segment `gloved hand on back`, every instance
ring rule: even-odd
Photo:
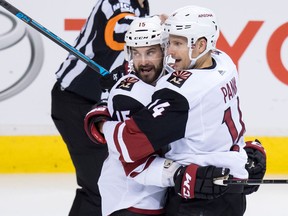
[[[127,74],[126,64],[122,65],[121,65],[115,69],[109,74],[105,76],[100,78],[100,83],[101,89],[110,91],[111,89],[121,77]]]

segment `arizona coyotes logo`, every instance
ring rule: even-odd
[[[118,89],[116,88],[122,89],[128,91],[130,91],[135,83],[139,81],[139,79],[133,77],[129,77],[121,81],[119,85],[115,88]]]
[[[167,81],[176,86],[180,88],[185,82],[192,74],[191,72],[185,71],[176,71],[172,73],[170,77],[169,77]]]

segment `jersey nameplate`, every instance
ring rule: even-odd
[[[113,6],[113,11],[115,11],[119,9],[121,9],[122,12],[128,12],[135,13],[135,9],[128,3],[120,2],[118,3],[113,5],[112,8]]]
[[[139,79],[133,77],[129,77],[121,81],[119,85],[115,88],[118,89],[120,89],[128,91],[131,91],[132,88],[135,83],[139,81]]]
[[[167,81],[176,86],[180,88],[185,82],[192,74],[192,72],[184,71],[176,71],[172,73],[170,77],[169,77]]]

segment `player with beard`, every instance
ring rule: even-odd
[[[102,165],[108,153],[106,146],[95,145],[87,136],[83,128],[83,120],[86,113],[90,110],[93,105],[101,100],[102,88],[100,84],[101,76],[80,60],[70,53],[60,66],[56,73],[57,80],[51,92],[52,102],[51,109],[51,116],[58,130],[66,145],[75,168],[75,172],[79,188],[76,189],[75,197],[70,211],[69,216],[81,216],[94,215],[101,216],[101,199],[97,183],[101,170]],[[143,17],[149,15],[149,5],[148,0],[97,0],[86,22],[75,41],[75,48],[109,71],[112,71],[119,66],[124,65],[124,37],[127,29],[135,17]]]
[[[131,24],[125,36],[125,53],[130,66],[130,73],[122,78],[114,85],[109,94],[108,101],[108,110],[105,104],[99,105],[88,113],[85,118],[85,129],[92,140],[99,143],[95,138],[93,132],[95,126],[94,119],[99,113],[104,114],[108,111],[110,112],[105,115],[110,116],[115,120],[124,121],[148,104],[154,91],[154,87],[157,81],[164,73],[163,67],[164,47],[164,41],[162,30],[161,21],[158,16],[142,18],[135,19]],[[162,187],[152,186],[146,186],[138,183],[132,179],[125,177],[127,173],[146,160],[133,164],[122,164],[118,159],[120,154],[108,145],[109,154],[103,165],[102,171],[98,182],[102,201],[102,211],[103,215],[120,216],[128,216],[163,215],[164,211],[165,197],[166,189]]]

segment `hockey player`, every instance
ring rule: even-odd
[[[121,78],[114,86],[110,92],[108,100],[108,110],[114,120],[122,121],[128,118],[148,104],[154,91],[154,87],[157,81],[163,74],[164,41],[161,21],[157,15],[153,17],[135,19],[131,24],[125,36],[125,49],[127,58],[130,64],[131,73]],[[127,178],[121,162],[118,160],[119,156],[118,152],[111,149],[108,144],[109,156],[104,162],[100,178],[98,183],[102,199],[102,211],[103,215],[119,216],[154,215],[162,215],[164,212],[165,197],[166,189],[161,187],[153,186],[144,186],[131,179]],[[105,106],[99,106],[95,109],[92,109],[85,117],[85,128],[91,138],[95,140],[89,131],[94,127],[93,117],[95,113],[106,112]],[[125,169],[129,169],[129,164],[126,164]],[[133,167],[139,165],[137,162]]]
[[[100,81],[101,76],[80,60],[70,54],[61,65],[56,73],[57,81],[52,90],[52,118],[67,147],[76,172],[77,183],[79,187],[76,191],[74,200],[69,215],[72,216],[83,216],[92,215],[101,216],[101,198],[99,192],[97,183],[103,162],[107,156],[107,146],[96,146],[87,136],[83,128],[83,120],[86,114],[94,104],[100,101],[102,92]],[[87,20],[75,42],[75,48],[77,49],[108,70],[112,71],[124,62],[124,36],[127,29],[134,18],[149,15],[149,7],[148,0],[97,0]],[[79,2],[79,7],[86,2]]]
[[[168,53],[175,61],[173,67],[176,71],[161,78],[158,82],[150,104],[124,122],[103,121],[99,124],[99,132],[103,131],[108,143],[113,142],[119,154],[119,159],[128,162],[135,162],[160,149],[170,143],[171,150],[164,156],[186,166],[178,168],[171,182],[175,189],[175,195],[172,194],[170,202],[178,201],[179,206],[171,211],[168,205],[168,215],[205,215],[209,216],[224,215],[243,215],[246,208],[245,194],[242,187],[223,189],[223,187],[217,187],[212,183],[216,177],[221,177],[217,168],[213,166],[204,166],[205,161],[192,159],[194,155],[210,154],[214,152],[228,152],[231,148],[241,154],[244,162],[239,165],[240,169],[231,174],[237,178],[248,178],[245,166],[247,156],[244,150],[245,144],[243,137],[245,128],[239,103],[238,74],[235,66],[231,59],[223,52],[214,48],[219,34],[219,29],[214,13],[209,9],[193,6],[189,6],[176,11],[165,21],[165,30],[169,35]],[[222,162],[226,158],[214,157],[214,165],[221,167]],[[223,169],[222,176],[229,174],[229,169]],[[178,193],[184,198],[179,200]],[[230,163],[235,163],[231,158]],[[224,194],[218,191],[223,190]]]

